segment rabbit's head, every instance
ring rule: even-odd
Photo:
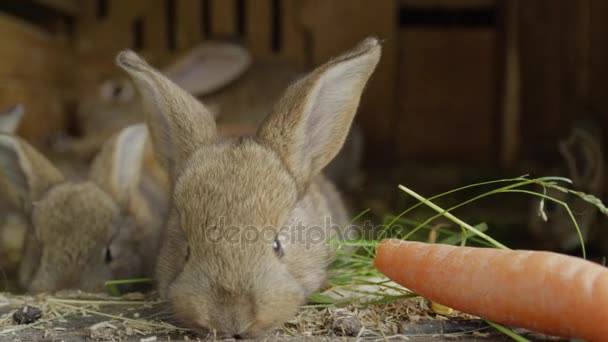
[[[381,48],[378,39],[369,38],[347,53],[318,68],[289,87],[255,135],[250,137],[219,138],[214,119],[206,107],[150,66],[133,52],[125,51],[118,55],[117,63],[130,74],[142,96],[144,108],[154,144],[173,181],[172,202],[157,268],[158,287],[161,293],[170,303],[176,316],[194,329],[213,330],[223,336],[254,337],[292,317],[310,293],[320,287],[325,277],[329,253],[325,245],[311,252],[303,247],[304,239],[295,237],[286,240],[282,230],[291,220],[308,217],[327,203],[315,180],[342,147],[360,100],[361,93],[380,58]]]
[[[601,135],[596,125],[580,124],[575,126],[570,135],[567,139],[559,143],[559,151],[562,156],[567,177],[573,181],[572,185],[575,190],[601,197],[604,189],[604,161]],[[549,200],[544,200],[544,214],[540,211],[539,202],[535,200],[530,217],[530,229],[532,234],[548,248],[568,251],[580,246],[580,240],[568,211],[561,205]],[[581,230],[584,240],[587,240],[593,226],[596,222],[598,212],[595,207],[576,195],[570,194],[551,188],[547,188],[546,195],[555,198],[568,204]]]
[[[94,162],[89,181],[79,182],[68,181],[54,165],[25,141],[13,135],[0,135],[0,181],[11,199],[29,218],[30,225],[20,271],[20,283],[31,292],[52,292],[60,289],[75,288],[87,290],[102,290],[104,281],[114,278],[139,276],[145,263],[134,248],[137,218],[130,202],[137,202],[134,196],[139,179],[143,147],[147,136],[147,128],[143,125],[136,125],[124,129],[106,144]]]
[[[24,112],[24,108],[22,104],[17,104],[0,112],[0,133],[4,133],[13,134],[16,132],[19,125],[23,117]]]
[[[196,95],[205,95],[223,87],[239,77],[250,66],[250,57],[246,49],[238,45],[225,42],[205,41],[176,59],[163,70],[169,78],[190,93]],[[100,127],[106,127],[114,131],[128,124],[140,121],[141,111],[139,95],[130,79],[119,75],[105,75],[99,83],[89,88],[81,97],[78,112],[79,119],[83,124],[84,134],[94,134],[99,131]]]

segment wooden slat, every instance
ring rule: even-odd
[[[304,27],[310,34],[313,64],[318,65],[354,46],[358,42],[369,35],[375,35],[385,40],[382,58],[364,93],[359,111],[356,120],[361,123],[365,135],[367,147],[374,151],[382,152],[366,155],[371,158],[390,158],[392,153],[395,106],[396,62],[397,33],[396,14],[397,6],[394,0],[377,1],[371,0],[360,0],[356,1],[344,0],[327,1],[323,0],[302,0],[301,20]]]
[[[592,49],[589,53],[589,98],[590,106],[602,115],[604,127],[604,132],[608,132],[608,28],[605,23],[608,11],[608,2],[604,1],[592,1],[589,13],[590,31],[589,43]],[[607,137],[608,133],[604,133]]]
[[[21,78],[56,83],[68,83],[70,60],[69,48],[53,37],[27,23],[10,16],[0,14],[0,32],[2,32],[2,44],[0,44],[0,76],[5,77]]]
[[[72,15],[77,15],[80,11],[80,7],[82,3],[76,0],[36,0],[36,2],[40,3],[53,8],[59,11]]]
[[[301,4],[299,1],[289,0],[282,2],[283,9],[282,22],[283,26],[282,35],[282,47],[280,53],[281,59],[298,67],[303,67],[308,62],[310,62],[305,47],[304,31],[301,26],[299,20],[301,8]]]
[[[185,49],[191,47],[201,40],[202,37],[201,32],[201,0],[179,0],[175,2],[177,7],[176,12],[177,16],[176,20],[177,26],[176,30],[177,38],[177,45],[179,49]]]
[[[133,39],[132,30],[132,26],[135,19],[145,14],[150,5],[154,1],[140,0],[132,0],[126,1],[114,0],[110,0],[108,17],[100,21],[88,22],[78,28],[78,44],[79,52],[86,55],[92,55],[111,52],[111,54],[120,49],[132,47]]]
[[[497,100],[496,87],[496,33],[491,29],[421,29],[401,30],[400,46],[403,50],[399,60],[399,85],[398,96],[400,115],[396,125],[397,144],[399,158],[412,159],[450,161],[486,162],[495,158],[496,150],[495,136]]]
[[[557,139],[566,134],[566,124],[557,119],[563,116],[561,98],[563,94],[561,84],[563,80],[561,53],[560,46],[563,32],[561,28],[563,24],[560,13],[560,6],[555,6],[553,1],[540,0],[532,3],[528,2],[520,7],[521,25],[520,29],[522,82],[522,131],[523,143],[528,146],[537,146],[544,141]],[[538,25],[538,14],[543,16],[543,25]],[[554,149],[553,144],[547,148]]]
[[[451,8],[485,8],[496,5],[496,0],[400,0],[400,4],[403,5],[415,7],[440,8],[448,9]]]
[[[271,0],[246,0],[245,10],[246,14],[246,34],[248,47],[250,50],[254,59],[261,60],[268,60],[274,58],[274,55],[271,48]]]
[[[604,145],[608,135],[608,27],[605,23],[608,11],[608,2],[604,1],[593,1],[589,0],[587,6],[589,36],[587,42],[587,53],[588,67],[587,71],[588,79],[588,106],[597,116],[599,122],[602,126],[602,130],[604,137]],[[604,158],[608,161],[608,148],[604,148]],[[606,196],[606,191],[603,196]]]
[[[144,17],[144,49],[149,53],[156,55],[160,58],[168,53],[167,17],[166,12],[166,1],[162,0],[149,0],[148,8]]]
[[[518,41],[519,15],[519,10],[520,0],[511,0],[504,3],[505,20],[503,26],[504,55],[502,107],[501,154],[501,161],[504,167],[512,167],[519,157],[520,139],[520,90],[521,86],[520,77],[519,45]]]
[[[588,20],[590,25],[589,49],[592,49],[588,52],[589,60],[589,106],[602,118],[604,137],[608,136],[608,36],[608,26],[605,24],[608,11],[608,2],[604,1],[590,1],[589,16]],[[608,148],[604,150],[608,154]]]
[[[26,23],[12,17],[0,14],[0,32],[2,32],[2,42],[0,46],[0,108],[4,108],[21,102],[25,107],[25,115],[19,131],[28,140],[39,146],[47,142],[52,133],[64,128],[65,103],[72,95],[72,88],[75,76],[73,72],[74,59],[68,45],[58,39]]]
[[[235,17],[236,9],[236,5],[234,0],[210,0],[210,9],[211,13],[210,17],[211,23],[211,31],[213,36],[217,37],[234,35],[236,28],[236,15]]]
[[[528,146],[527,156],[537,159],[546,156],[548,152],[556,152],[556,141],[567,135],[573,120],[582,116],[587,99],[584,71],[579,68],[586,63],[584,55],[585,32],[580,13],[583,2],[539,0],[522,2],[520,9],[520,24],[519,35],[521,56],[522,84],[521,95],[522,111],[521,116],[523,145]],[[538,17],[543,16],[543,25],[538,24]]]

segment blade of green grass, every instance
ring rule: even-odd
[[[474,233],[478,236],[484,239],[499,248],[505,249],[509,249],[508,247],[497,241],[488,235],[480,231],[474,227],[459,219],[445,210],[411,190],[403,185],[399,185],[399,188],[418,200],[422,202],[431,208],[457,224],[461,226],[465,227],[470,231]]]
[[[494,328],[500,332],[506,335],[516,341],[521,342],[530,342],[529,340],[509,329],[501,325],[488,320],[485,320],[486,323]]]
[[[151,279],[147,278],[136,278],[134,279],[110,280],[106,281],[104,285],[112,295],[116,296],[120,296],[121,294],[118,288],[117,289],[117,285],[133,284],[140,283],[148,283],[152,281]]]

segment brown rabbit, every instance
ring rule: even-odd
[[[58,136],[53,143],[53,150],[61,155],[88,162],[99,150],[103,143],[122,128],[144,121],[138,93],[129,79],[121,75],[107,75],[100,83],[83,82],[77,114],[77,118],[83,137]],[[196,95],[207,94],[225,86],[241,75],[250,66],[250,57],[247,50],[237,45],[223,42],[203,42],[180,56],[164,70],[170,78],[189,92]],[[153,147],[147,143],[144,156],[145,173],[158,183],[168,187],[166,171],[161,168],[153,155]]]
[[[91,167],[90,180],[78,182],[68,181],[55,166],[26,142],[18,137],[5,134],[0,136],[0,181],[10,198],[29,218],[30,226],[27,233],[23,257],[19,272],[19,279],[22,286],[30,292],[52,292],[62,289],[77,288],[90,291],[101,291],[105,280],[116,278],[128,278],[149,275],[154,265],[164,205],[163,193],[155,189],[154,185],[141,178],[143,151],[148,132],[144,124],[126,127],[106,143]]]
[[[26,225],[25,220],[19,211],[4,197],[0,195],[0,270],[11,269],[15,265],[19,255],[19,251],[22,245],[25,228]],[[22,119],[24,112],[24,107],[20,103],[0,111],[0,133],[7,134],[14,134],[16,131]]]
[[[556,168],[557,174],[566,174],[573,182],[574,189],[603,198],[605,194],[605,163],[603,155],[603,141],[599,126],[596,122],[588,120],[577,123],[567,139],[559,143],[559,151],[564,161],[563,167]],[[580,247],[580,240],[573,223],[567,211],[563,206],[548,200],[544,200],[544,209],[546,220],[539,211],[539,201],[535,200],[531,210],[529,224],[531,234],[541,243],[543,248],[571,252],[576,248]],[[602,218],[598,209],[577,196],[548,188],[547,195],[567,203],[571,209],[579,226],[585,242],[593,244],[605,244],[608,239],[608,225],[602,223],[607,219]],[[603,249],[604,253],[608,252],[608,245],[598,248]]]
[[[367,38],[352,50],[316,69],[290,86],[253,137],[219,138],[213,117],[207,108],[154,69],[132,52],[124,51],[117,56],[117,63],[130,74],[142,96],[142,101],[152,138],[162,161],[168,166],[173,182],[172,201],[156,273],[160,293],[170,304],[177,318],[194,329],[213,330],[222,336],[255,337],[291,318],[311,293],[324,283],[327,265],[332,254],[327,242],[335,226],[346,223],[347,217],[342,201],[332,184],[321,175],[322,170],[336,155],[344,143],[358,106],[365,85],[379,61],[382,47],[376,38]]]
[[[79,138],[62,137],[55,142],[55,147],[58,151],[74,154],[81,158],[89,159],[98,151],[100,147],[109,137],[128,125],[141,122],[143,118],[139,96],[130,80],[121,75],[111,75],[106,77],[98,83],[85,82],[78,106],[77,117],[83,137]],[[213,92],[229,84],[241,76],[250,64],[250,57],[246,49],[234,44],[219,42],[203,42],[179,57],[170,65],[163,70],[170,79],[192,94],[199,96]]]
[[[261,123],[287,86],[302,75],[301,71],[288,64],[276,62],[259,62],[251,63],[250,55],[245,48],[233,43],[206,40],[162,70],[165,75],[183,89],[201,99],[217,118],[218,131],[221,136],[247,135],[254,134]],[[144,120],[139,97],[132,82],[122,75],[115,75],[98,84],[93,84],[81,97],[77,116],[83,132],[83,138],[59,138],[55,146],[57,150],[70,153],[86,160],[95,154],[99,147],[109,136],[127,125]],[[363,137],[356,125],[351,130],[343,149],[327,168],[327,176],[343,188],[353,188],[357,186],[362,174],[360,168],[363,147],[362,143]],[[151,158],[147,158],[147,170],[155,170],[155,161]]]

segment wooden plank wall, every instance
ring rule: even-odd
[[[395,125],[397,156],[402,159],[417,159],[437,161],[472,162],[490,162],[496,160],[499,150],[499,86],[499,46],[497,25],[482,20],[481,24],[476,22],[479,15],[472,11],[481,10],[483,16],[496,10],[496,2],[487,0],[427,1],[402,0],[406,12],[399,32],[398,77],[398,115]],[[462,20],[468,14],[473,12],[472,19]]]
[[[70,89],[73,83],[68,71],[73,62],[72,56],[64,37],[55,36],[16,18],[0,13],[0,32],[2,32],[2,44],[0,44],[0,97],[0,108],[4,109],[17,103],[22,103],[25,108],[25,116],[19,128],[19,133],[35,145],[40,147],[46,144],[51,135],[62,130],[65,124],[65,108],[70,99]]]
[[[72,85],[94,81],[103,73],[119,72],[113,63],[114,54],[122,48],[136,48],[154,64],[162,65],[182,51],[205,39],[226,37],[244,41],[255,60],[287,62],[304,69],[319,65],[371,33],[385,39],[383,58],[366,91],[357,120],[365,130],[371,156],[380,158],[496,161],[500,150],[506,166],[521,158],[535,158],[555,149],[555,141],[566,134],[572,122],[589,110],[599,113],[608,130],[608,86],[608,27],[604,23],[608,9],[608,2],[588,0],[573,1],[563,0],[518,1],[518,7],[506,6],[511,0],[205,0],[38,0],[76,18],[73,35],[46,32],[11,16],[0,14],[0,30],[4,34],[0,50],[0,106],[10,106],[16,101],[26,102],[27,113],[22,133],[39,144],[65,125],[66,104],[78,100]],[[398,10],[404,6],[435,9],[448,8],[477,9],[497,6],[498,24],[496,28],[436,27],[398,27]],[[33,123],[47,117],[45,126]],[[82,68],[76,73],[74,65]]]
[[[134,48],[156,63],[166,63],[178,53],[191,47],[202,40],[213,38],[243,39],[256,60],[279,60],[292,63],[304,67],[304,38],[299,21],[299,1],[278,1],[264,0],[260,1],[214,0],[203,1],[197,0],[139,0],[129,1],[107,0],[107,15],[100,16],[96,0],[84,0],[78,28],[79,52],[85,62],[107,60],[119,50],[126,48]],[[281,49],[276,52],[272,45],[273,11],[281,10]],[[136,25],[139,25],[143,38],[139,47],[137,41]],[[169,46],[170,32],[174,32],[175,46]],[[169,13],[173,13],[173,27],[169,28]]]
[[[606,84],[608,77],[608,29],[605,22],[608,5],[605,1],[582,0],[578,1],[558,0],[538,0],[522,2],[519,8],[519,49],[521,65],[521,124],[523,152],[523,157],[538,159],[556,153],[557,148],[556,141],[566,136],[573,122],[586,116],[589,111],[599,116],[604,132],[608,132],[608,92]]]
[[[275,61],[289,63],[301,69],[308,69],[318,65],[349,48],[368,35],[374,34],[385,39],[384,56],[366,92],[358,118],[364,128],[370,149],[383,151],[392,146],[391,125],[395,108],[395,78],[397,34],[395,21],[397,8],[395,0],[374,1],[370,0],[239,0],[145,0],[125,1],[107,0],[107,14],[100,16],[96,0],[84,0],[78,28],[78,46],[81,63],[89,69],[82,73],[90,80],[94,80],[96,73],[116,70],[112,63],[114,54],[122,48],[138,48],[134,36],[135,20],[140,22],[144,44],[137,49],[148,58],[152,64],[164,64],[172,57],[202,40],[212,38],[234,38],[243,40],[256,61]],[[167,14],[168,6],[175,6],[175,51],[168,46]]]

